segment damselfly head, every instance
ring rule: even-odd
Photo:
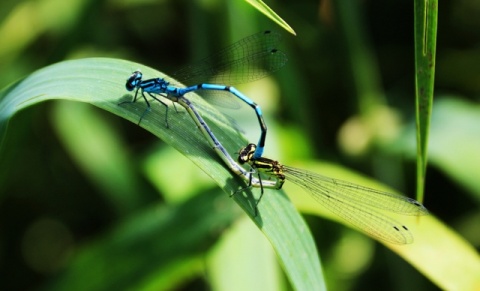
[[[132,74],[127,80],[125,85],[127,90],[130,91],[134,90],[142,80],[143,74],[138,70],[132,73]]]
[[[238,162],[241,164],[247,163],[251,161],[253,157],[253,155],[256,149],[256,145],[251,143],[245,147],[241,149],[240,149],[238,157]]]

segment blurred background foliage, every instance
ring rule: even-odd
[[[276,290],[289,288],[268,244],[251,223],[247,223],[239,208],[198,168],[152,135],[133,124],[90,106],[78,103],[48,102],[25,110],[12,119],[0,155],[0,288],[5,290],[48,288],[54,289],[127,288],[195,290],[203,289]],[[328,160],[365,173],[406,193],[415,193],[415,176],[413,4],[407,1],[367,1],[344,4],[330,1],[268,1],[269,6],[295,30],[297,37],[284,33],[282,48],[290,57],[287,66],[270,78],[239,87],[263,107],[269,127],[267,156],[292,164],[299,160]],[[137,61],[169,73],[247,35],[266,29],[282,30],[245,2],[213,0],[179,1],[157,0],[53,0],[21,1],[8,0],[0,2],[0,88],[44,66],[67,59],[105,56]],[[479,223],[480,173],[480,45],[480,2],[471,0],[441,1],[439,13],[436,80],[425,201],[429,210],[478,248],[480,243]],[[399,257],[357,232],[313,216],[306,216],[317,243],[328,285],[333,290],[367,290],[385,288],[403,290],[435,290],[434,285]],[[246,108],[235,114],[250,140],[256,140],[258,127]],[[183,221],[171,221],[174,212],[186,213]],[[353,255],[349,250],[352,244],[361,251]],[[89,280],[74,281],[78,272]]]

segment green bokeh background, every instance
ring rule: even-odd
[[[68,1],[55,0],[19,1],[7,0],[0,3],[0,88],[40,68],[63,60],[90,57],[113,57],[131,60],[169,72],[208,55],[240,38],[265,29],[274,29],[284,34],[281,49],[290,56],[287,66],[270,78],[238,87],[262,106],[269,128],[266,155],[289,165],[301,161],[326,160],[360,171],[405,193],[415,193],[415,174],[413,4],[409,2],[364,1],[346,6],[328,1],[277,1],[268,3],[295,31],[297,36],[290,35],[243,1],[156,1],[152,0]],[[68,271],[84,266],[74,257],[79,253],[90,255],[112,252],[124,265],[111,266],[112,274],[95,273],[96,265],[84,270],[102,288],[201,290],[224,290],[235,281],[235,272],[245,272],[251,260],[269,271],[244,283],[243,290],[284,290],[290,288],[268,244],[235,204],[187,159],[136,125],[88,105],[55,101],[37,105],[21,112],[12,119],[0,155],[0,289],[60,288],[69,280]],[[425,204],[429,210],[478,248],[480,241],[479,223],[480,173],[480,81],[480,2],[462,0],[440,2],[435,94],[426,185]],[[306,216],[317,243],[328,285],[332,290],[396,289],[401,290],[437,290],[429,280],[392,252],[355,231],[314,216]],[[203,241],[192,249],[180,245],[172,248],[172,252],[184,252],[184,259],[157,258],[167,267],[159,269],[139,264],[139,257],[155,256],[155,247],[168,238],[142,235],[142,227],[156,227],[156,223],[171,226],[162,232],[172,237],[183,237],[185,242]],[[258,128],[248,108],[236,112],[225,111],[235,117],[252,142],[256,140]],[[129,254],[117,253],[100,243],[122,236],[123,232],[138,238]],[[221,221],[205,238],[188,229],[188,221],[207,217]],[[171,212],[186,210],[185,221],[167,223]],[[127,273],[122,281],[112,282],[108,277],[117,271]],[[89,149],[72,138],[73,130],[88,141]],[[231,265],[224,269],[219,267],[225,252]],[[75,289],[84,289],[90,285],[79,281]],[[81,125],[67,127],[72,117]],[[234,240],[246,249],[230,245]],[[200,222],[193,229],[203,229]]]

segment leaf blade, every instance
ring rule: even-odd
[[[40,70],[0,92],[0,123],[5,124],[12,115],[26,107],[44,101],[58,99],[86,102],[137,123],[145,108],[144,101],[119,107],[118,103],[133,97],[125,91],[125,81],[134,69],[140,68],[146,77],[164,77],[164,74],[142,65],[120,60],[99,58],[60,62]],[[234,200],[245,210],[271,242],[293,286],[300,290],[324,290],[325,286],[315,244],[306,224],[282,191],[268,190],[273,195],[265,195],[259,206],[260,215],[253,217],[253,206],[255,202],[252,191],[246,191],[246,196],[238,194],[233,196]],[[245,182],[232,175],[213,150],[187,114],[173,113],[169,115],[170,130],[165,127],[164,106],[152,103],[152,109],[142,120],[140,126],[151,132],[182,153],[208,174],[226,193],[246,187]],[[238,132],[208,117],[204,116],[214,133],[230,153],[234,154],[248,142]],[[202,99],[194,94],[188,94],[189,99],[204,106],[208,106]]]

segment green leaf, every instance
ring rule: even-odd
[[[414,7],[414,19],[415,59],[416,110],[417,136],[417,199],[422,202],[423,198],[427,161],[427,154],[431,113],[433,101],[435,74],[436,46],[438,4],[438,0],[415,0]]]
[[[131,100],[133,96],[125,90],[125,81],[134,69],[141,69],[145,77],[164,77],[164,74],[142,65],[122,60],[96,58],[61,62],[40,70],[17,82],[0,92],[0,128],[5,129],[8,119],[19,110],[46,100],[61,99],[89,103],[136,123],[147,107],[143,101],[119,106],[119,102]],[[267,190],[259,206],[259,216],[253,216],[255,202],[254,195],[258,195],[258,190],[252,189],[234,195],[233,199],[243,208],[272,244],[294,288],[300,290],[317,290],[325,289],[319,258],[313,239],[305,222],[282,191]],[[182,153],[203,170],[228,194],[245,187],[245,182],[231,173],[215,153],[184,109],[177,105],[178,113],[170,106],[168,120],[170,128],[165,127],[165,109],[162,105],[152,102],[152,109],[143,119],[140,126],[151,132]],[[222,123],[215,116],[215,108],[210,108],[204,118],[228,152],[234,154],[248,142],[238,132]],[[193,102],[203,108],[209,108],[202,98],[190,93],[187,97]]]
[[[253,6],[255,8],[260,12],[275,22],[286,30],[294,35],[296,35],[295,31],[277,14],[267,5],[262,1],[260,0],[246,0],[246,2]]]

